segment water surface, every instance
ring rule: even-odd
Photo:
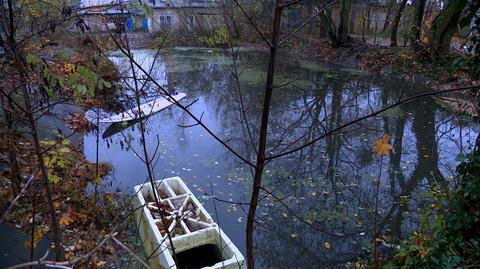
[[[262,186],[275,196],[263,192],[257,219],[255,240],[257,264],[265,268],[324,268],[354,261],[370,253],[373,227],[376,181],[380,176],[378,228],[385,241],[384,247],[409,237],[410,233],[417,228],[418,218],[417,209],[431,205],[425,193],[432,190],[447,191],[455,182],[456,156],[468,152],[475,140],[478,128],[440,105],[434,98],[423,98],[395,108],[376,117],[354,124],[332,136],[327,136],[312,146],[267,163]],[[285,57],[279,59],[275,85],[285,85],[275,89],[270,119],[268,153],[275,154],[297,147],[324,133],[406,96],[425,90],[421,84],[409,84],[393,77],[373,78],[358,71],[320,65],[310,62],[301,62]],[[238,58],[239,84],[232,74],[232,57],[220,50],[196,49],[173,49],[161,53],[152,69],[155,52],[146,50],[135,51],[135,57],[161,85],[187,93],[184,104],[195,102],[188,108],[224,141],[245,158],[253,160],[257,138],[265,78],[265,55],[256,51],[242,51]],[[174,106],[147,119],[147,142],[151,156],[158,146],[154,172],[157,179],[179,175],[186,183],[241,251],[245,249],[245,227],[247,206],[234,203],[248,203],[251,181],[250,167],[233,155],[199,126],[189,128],[179,127],[194,124],[187,114]],[[114,170],[111,188],[130,193],[135,185],[145,182],[148,173],[136,154],[141,152],[140,134],[135,124],[119,132],[107,131],[99,145],[100,161],[112,162]],[[372,152],[373,142],[385,134],[390,134],[393,151],[389,157],[378,157]],[[84,151],[88,159],[95,161],[96,136],[91,134],[84,137]],[[130,67],[127,60],[117,52],[110,57],[120,70],[128,76]],[[237,85],[240,85],[245,112],[242,113]],[[155,94],[151,83],[143,87],[148,94]],[[126,79],[124,87],[133,87],[132,79]],[[248,119],[248,130],[242,123],[244,113]],[[108,129],[109,125],[101,125],[102,134]],[[212,193],[223,202],[211,199]],[[124,103],[128,107],[133,105],[132,101]]]

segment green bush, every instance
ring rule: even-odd
[[[475,150],[474,152],[464,157],[462,163],[457,167],[460,183],[459,189],[455,191],[454,198],[448,208],[446,216],[439,216],[435,219],[433,234],[427,236],[415,233],[411,241],[407,243],[399,250],[391,263],[385,266],[385,268],[474,268],[480,267],[480,150]]]
[[[228,32],[225,26],[222,26],[217,28],[211,36],[203,36],[199,37],[200,42],[210,47],[214,47],[225,46],[228,44],[228,40],[229,36]]]

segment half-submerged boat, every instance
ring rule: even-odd
[[[221,268],[232,269],[245,268],[245,262],[242,254],[212,218],[202,205],[189,189],[180,177],[173,177],[157,181],[153,188],[150,183],[134,186],[136,195],[133,201],[138,231],[146,254],[150,258],[148,262],[152,268],[202,268],[217,269]],[[169,240],[166,233],[167,229],[170,233],[178,263],[176,267],[172,254]],[[161,209],[158,208],[154,198],[154,191],[159,199]]]
[[[101,123],[106,123],[127,122],[137,120],[137,119],[150,116],[174,104],[174,102],[171,98],[167,97],[161,97],[154,100],[141,105],[139,111],[137,107],[103,119],[98,120]],[[178,93],[171,96],[177,102],[186,97],[186,93]]]

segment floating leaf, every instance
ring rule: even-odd
[[[35,231],[34,230],[33,239],[33,246],[35,249],[37,242],[43,237],[44,233],[44,232],[43,228],[40,228]],[[24,242],[25,249],[26,248],[30,248],[32,247],[32,243],[31,240],[28,240]]]
[[[379,156],[385,155],[389,155],[391,148],[392,150],[392,145],[389,144],[390,138],[390,136],[388,135],[384,135],[383,138],[381,138],[375,141],[375,144],[373,148],[373,152],[374,152]]]

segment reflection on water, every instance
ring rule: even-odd
[[[387,246],[394,240],[406,238],[415,227],[418,217],[415,209],[430,205],[423,193],[428,189],[446,190],[455,183],[453,178],[457,154],[468,151],[478,129],[438,106],[433,98],[425,98],[401,106],[379,116],[350,126],[344,130],[321,140],[316,144],[268,163],[265,170],[264,187],[272,191],[283,202],[279,203],[270,195],[261,200],[255,237],[258,265],[267,268],[301,268],[326,267],[352,261],[369,253],[373,227],[375,182],[381,175],[379,228]],[[422,90],[421,85],[408,85],[392,77],[375,79],[355,71],[321,67],[307,62],[294,62],[290,59],[279,59],[279,70],[275,80],[277,85],[294,80],[285,87],[275,89],[270,121],[268,152],[280,153],[300,145],[325,132],[395,101],[400,97]],[[146,142],[153,154],[158,145],[155,172],[157,179],[177,175],[185,181],[210,212],[214,213],[214,204],[209,198],[212,191],[221,200],[248,202],[251,179],[250,169],[216,142],[201,127],[179,128],[194,123],[178,108],[172,107],[148,119]],[[190,108],[193,113],[199,116],[203,113],[202,121],[244,157],[252,158],[254,150],[246,128],[242,125],[236,85],[231,73],[231,62],[229,56],[220,51],[175,49],[161,54],[157,68],[151,68],[163,85],[175,82],[180,90],[187,93],[185,104],[198,100]],[[146,180],[146,171],[135,153],[140,149],[139,130],[134,124],[100,142],[100,160],[112,162],[114,170],[114,188],[131,193],[133,186]],[[260,52],[246,51],[239,54],[240,85],[253,140],[257,139],[263,89],[265,58]],[[215,202],[219,224],[241,250],[245,249],[244,236],[246,215],[244,207],[228,203]],[[390,157],[379,158],[371,151],[374,141],[385,134],[392,136],[393,151]],[[95,134],[84,137],[85,153],[90,160],[95,160]],[[137,51],[134,57],[145,62],[148,70],[155,54],[151,51]],[[114,62],[124,68],[126,64],[117,54]],[[102,134],[109,126],[102,126]],[[288,211],[281,203],[289,205]]]

